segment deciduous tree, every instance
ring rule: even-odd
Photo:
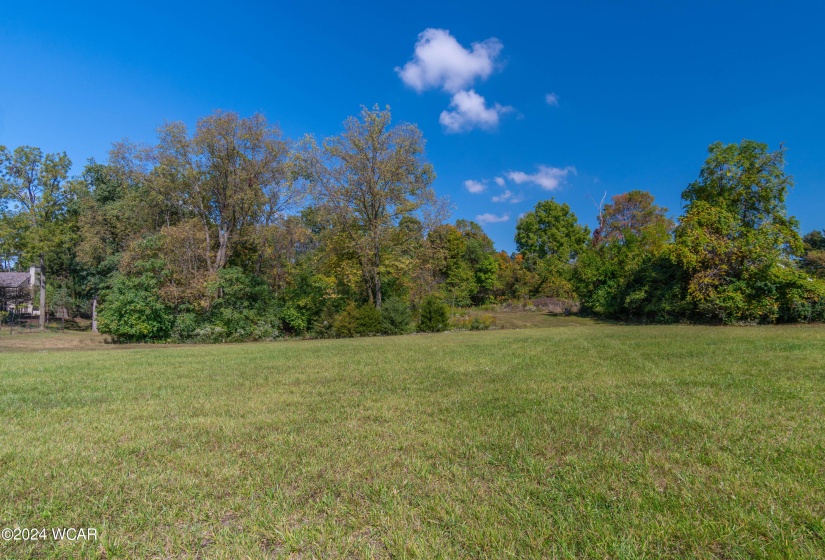
[[[213,273],[227,265],[237,242],[254,225],[269,222],[299,202],[305,194],[300,183],[293,181],[290,164],[290,149],[277,127],[269,124],[261,113],[245,119],[232,112],[218,112],[197,122],[195,133],[190,137],[185,125],[179,122],[166,124],[159,130],[160,142],[151,153],[156,164],[151,172],[150,182],[156,191],[171,197],[179,206],[183,215],[198,218],[203,229],[209,270]]]
[[[305,152],[306,170],[326,210],[349,241],[358,259],[364,284],[370,301],[378,308],[382,302],[382,265],[387,255],[403,246],[407,240],[409,231],[398,227],[404,217],[415,215],[423,218],[428,210],[438,209],[438,203],[431,185],[436,175],[424,155],[424,138],[417,126],[404,123],[392,127],[390,109],[380,110],[377,106],[370,110],[364,107],[359,118],[351,117],[344,122],[344,133],[327,139],[320,148],[310,141]]]
[[[527,213],[517,222],[515,239],[518,251],[524,255],[528,268],[538,273],[542,278],[542,291],[551,296],[568,296],[570,292],[569,280],[572,267],[578,256],[584,250],[590,234],[589,228],[579,224],[577,218],[566,203],[561,204],[552,199],[537,203],[533,211]]]

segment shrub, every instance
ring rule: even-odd
[[[355,318],[355,331],[357,335],[364,336],[381,334],[382,330],[382,316],[380,310],[370,304],[366,304],[358,307]]]
[[[471,317],[467,316],[455,318],[452,322],[453,326],[458,329],[475,331],[482,330],[488,330],[494,326],[495,322],[495,318],[491,315],[475,315]]]
[[[171,333],[174,321],[171,309],[164,304],[157,293],[158,280],[155,275],[147,273],[137,277],[119,276],[114,282],[112,288],[101,307],[98,317],[100,332],[110,334],[117,340],[129,342],[160,341],[168,339]]]
[[[446,330],[448,326],[448,313],[446,305],[435,296],[431,295],[425,298],[421,305],[419,318],[418,329],[421,332],[442,332]]]
[[[343,337],[343,338],[356,336],[358,307],[355,304],[351,302],[336,316],[333,322],[333,332],[336,337]]]
[[[389,335],[397,335],[409,332],[409,328],[412,320],[412,313],[410,308],[406,303],[399,299],[395,298],[391,298],[384,303],[381,309],[381,313],[382,333]]]
[[[323,309],[320,316],[314,324],[311,334],[312,338],[322,338],[320,339],[332,338],[336,337],[335,326],[336,317],[335,310],[333,305],[327,304]]]
[[[231,342],[262,340],[270,340],[279,336],[281,323],[277,313],[277,307],[270,289],[263,279],[236,267],[229,267],[218,272],[218,280],[209,285],[210,289],[217,297],[204,318],[204,326],[195,333],[195,338],[202,341]],[[296,313],[291,317],[300,328],[300,315]]]
[[[288,303],[281,311],[279,317],[284,326],[291,332],[297,335],[301,335],[306,332],[308,325],[308,320],[305,313]]]
[[[173,329],[173,333],[172,337],[175,342],[184,342],[191,341],[194,337],[201,324],[200,318],[197,314],[190,312],[182,312],[177,315]]]

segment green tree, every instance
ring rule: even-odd
[[[667,209],[656,205],[653,196],[645,191],[635,190],[614,196],[611,203],[605,206],[601,215],[601,227],[594,233],[592,242],[576,263],[573,280],[576,292],[584,309],[605,317],[627,320],[667,322],[677,320],[684,310],[679,268],[672,263],[668,252],[674,224],[666,215]]]
[[[577,218],[566,203],[561,204],[552,199],[538,203],[532,211],[527,213],[517,222],[515,239],[518,251],[523,254],[528,268],[538,273],[541,278],[541,290],[552,296],[565,296],[570,295],[569,281],[573,265],[580,254],[584,251],[590,235],[589,227],[578,224]]]
[[[690,212],[695,203],[702,202],[723,210],[735,217],[737,223],[743,228],[758,229],[768,225],[774,235],[783,235],[789,238],[798,238],[796,232],[797,220],[787,216],[785,201],[789,190],[793,185],[793,178],[784,172],[784,146],[771,153],[767,144],[743,139],[739,144],[726,144],[717,141],[708,147],[708,156],[697,179],[683,191],[682,198],[686,204],[686,213]]]
[[[366,293],[370,301],[378,308],[382,302],[382,266],[387,256],[402,247],[415,232],[398,226],[403,219],[418,214],[420,218],[429,210],[436,209],[437,203],[431,184],[435,177],[432,167],[424,157],[424,139],[416,125],[402,124],[392,127],[389,108],[383,111],[376,106],[371,110],[363,107],[360,118],[349,118],[344,124],[344,131],[341,135],[326,139],[321,149],[308,140],[305,154],[305,171],[316,188],[325,209],[348,240],[358,260]]]
[[[106,293],[98,315],[99,329],[101,333],[111,334],[115,339],[126,342],[162,341],[169,338],[174,324],[174,317],[172,311],[160,298],[157,292],[163,264],[159,261],[141,263],[141,273],[130,276],[118,275],[113,281],[111,290]]]
[[[6,251],[14,254],[7,260],[23,261],[27,264],[37,262],[39,253],[46,254],[48,265],[56,264],[57,259],[51,258],[73,245],[73,224],[69,220],[69,208],[74,199],[74,192],[67,177],[72,163],[65,153],[44,154],[38,147],[22,146],[12,151],[0,145],[0,196],[2,200],[4,224],[9,240],[14,240],[14,245],[6,241]]]
[[[147,181],[157,194],[174,202],[182,215],[197,218],[203,230],[205,256],[210,272],[214,273],[228,265],[236,246],[256,224],[268,223],[299,202],[305,194],[300,182],[293,181],[289,147],[278,128],[269,124],[261,114],[243,119],[233,112],[218,112],[199,120],[194,134],[190,137],[185,124],[178,122],[166,124],[159,131],[160,141],[147,156],[158,163],[150,169]]]
[[[389,298],[381,308],[382,332],[389,335],[398,335],[408,333],[412,319],[412,313],[409,305],[405,302],[398,298]]]
[[[797,307],[796,297],[817,297],[815,293],[792,287],[804,279],[798,275],[791,279],[779,269],[795,267],[791,257],[801,251],[802,245],[795,218],[787,216],[785,202],[792,180],[784,171],[784,148],[770,153],[766,144],[745,140],[738,144],[723,145],[717,142],[709,147],[709,155],[697,181],[688,186],[682,197],[686,202],[686,211],[676,231],[674,257],[687,274],[687,298],[701,317],[729,322],[771,322],[794,315],[787,306]]]
[[[448,311],[446,305],[434,294],[426,297],[422,303],[419,312],[418,330],[421,332],[442,332],[446,330],[449,322]]]
[[[594,243],[598,245],[604,244],[634,246],[643,251],[659,252],[671,241],[673,229],[675,225],[671,219],[666,216],[667,208],[655,205],[653,195],[646,191],[634,190],[613,197],[611,203],[606,205],[602,211],[601,226],[594,234]]]
[[[801,264],[802,268],[810,274],[816,277],[825,279],[825,230],[820,231],[813,231],[805,235],[803,239],[804,254]]]

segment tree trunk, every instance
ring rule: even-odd
[[[219,246],[215,261],[215,272],[225,267],[227,260],[228,262],[229,238],[227,230],[221,230],[219,233]]]
[[[380,309],[382,304],[382,291],[380,273],[380,248],[376,244],[374,259],[374,278],[375,300],[376,308]]]
[[[94,296],[92,304],[92,333],[98,333],[97,320],[97,296]]]
[[[39,326],[40,330],[45,330],[46,322],[46,289],[45,272],[43,255],[41,253],[40,258],[40,273],[39,277],[40,293],[40,301],[39,305],[40,309],[39,322]]]

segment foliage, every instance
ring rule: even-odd
[[[560,204],[552,199],[539,202],[532,211],[521,217],[517,223],[515,240],[519,252],[524,255],[526,266],[539,276],[539,282],[533,295],[545,295],[553,297],[563,297],[571,294],[572,289],[569,283],[573,265],[586,246],[590,232],[589,228],[578,224],[577,218],[566,203]]]
[[[674,257],[687,274],[687,299],[700,317],[724,322],[769,323],[793,316],[803,294],[781,269],[794,266],[790,257],[801,252],[802,242],[796,230],[796,219],[786,216],[785,199],[792,180],[783,171],[784,149],[769,153],[766,145],[746,140],[738,145],[713,144],[699,178],[684,191],[683,198],[688,204],[676,232]]]
[[[639,250],[659,254],[671,240],[674,223],[666,215],[667,209],[654,204],[654,196],[646,191],[634,190],[627,193],[614,196],[611,203],[605,206],[602,213],[600,226],[593,236],[593,244],[598,245],[604,244],[621,245],[635,245]]]
[[[36,147],[0,148],[0,268],[20,271],[45,260],[47,307],[89,318],[92,299],[100,295],[101,328],[124,340],[226,341],[268,340],[283,336],[337,337],[403,333],[411,329],[413,308],[423,330],[447,329],[445,303],[461,316],[453,324],[468,329],[489,326],[469,307],[553,299],[589,314],[624,321],[742,323],[807,322],[823,320],[825,268],[825,229],[799,237],[797,220],[787,214],[785,201],[793,181],[784,171],[784,150],[744,139],[740,144],[712,144],[698,177],[681,194],[686,207],[677,227],[650,193],[639,189],[616,195],[598,213],[598,226],[592,236],[567,205],[551,199],[540,202],[516,223],[516,253],[498,252],[480,225],[467,219],[444,224],[445,203],[431,189],[435,174],[425,155],[423,134],[414,124],[392,124],[390,111],[373,107],[346,121],[342,132],[318,145],[311,137],[293,144],[259,114],[246,118],[221,110],[199,121],[193,132],[180,123],[164,124],[154,145],[115,143],[105,163],[90,160],[77,178],[68,177],[71,162],[64,153],[45,154]]]
[[[621,255],[617,258],[607,247],[591,249],[582,255],[575,269],[574,284],[580,296],[580,303],[586,312],[608,318],[628,321],[668,323],[678,321],[688,316],[689,306],[685,301],[682,269],[674,263],[668,252],[660,255],[642,254]]]
[[[357,308],[355,316],[355,335],[364,336],[379,335],[383,332],[382,315],[381,310],[377,309],[374,305],[367,303]]]
[[[451,320],[452,326],[459,330],[468,330],[472,331],[487,330],[491,329],[495,324],[495,316],[488,314],[475,314],[471,315],[460,316]]]
[[[684,317],[686,309],[681,269],[672,261],[669,246],[673,224],[666,216],[666,209],[654,204],[654,197],[646,191],[635,190],[628,193],[614,196],[611,203],[604,207],[600,226],[595,232],[591,243],[575,264],[573,284],[583,307],[587,312],[614,319],[648,322],[672,322]]]
[[[685,189],[681,197],[687,204],[686,210],[689,214],[695,203],[702,202],[726,212],[735,218],[736,223],[747,229],[758,229],[767,225],[776,228],[776,233],[793,237],[796,220],[786,215],[785,200],[794,180],[784,172],[784,147],[771,153],[766,144],[744,139],[740,144],[724,144],[718,141],[708,147],[708,156],[700,172],[699,178]],[[795,239],[788,239],[791,244]]]
[[[280,332],[280,322],[273,296],[267,285],[260,277],[246,273],[238,267],[230,267],[218,271],[217,280],[209,285],[209,289],[214,295],[214,302],[205,319],[205,327],[212,327],[211,335],[221,341],[266,340],[276,338]]]
[[[314,324],[310,335],[314,338],[326,339],[327,338],[333,338],[337,336],[335,327],[336,323],[336,314],[333,305],[327,304],[322,311],[320,316]]]
[[[405,302],[398,298],[390,298],[383,303],[380,313],[381,313],[382,333],[389,335],[399,335],[409,332],[412,319],[412,312],[409,306]]]
[[[303,164],[322,201],[324,211],[330,215],[357,257],[368,299],[378,307],[382,306],[382,281],[381,274],[383,257],[404,245],[410,232],[398,227],[401,220],[434,207],[436,202],[434,193],[430,186],[435,177],[433,167],[424,159],[424,139],[416,125],[401,124],[391,128],[391,115],[388,108],[382,112],[376,105],[372,110],[362,107],[360,119],[351,118],[344,122],[344,132],[339,136],[326,139],[321,149],[308,140],[304,154]]]
[[[343,338],[355,337],[358,333],[358,307],[354,302],[350,302],[335,318],[333,324],[333,331],[336,337]]]
[[[462,307],[483,304],[492,299],[496,284],[498,263],[492,241],[474,221],[458,220],[455,225],[443,225],[432,229],[428,234],[427,243],[430,250],[429,256],[435,273],[440,283],[440,291],[445,299],[453,305]]]
[[[309,322],[305,314],[296,306],[292,304],[288,304],[280,310],[279,319],[287,330],[297,335],[302,335],[308,330]]]
[[[208,270],[213,273],[227,266],[237,245],[254,225],[267,222],[302,198],[304,193],[291,181],[288,158],[289,149],[278,128],[269,124],[261,113],[245,119],[232,112],[217,111],[212,115],[199,120],[194,134],[190,137],[186,126],[180,122],[168,123],[159,130],[160,141],[145,157],[157,162],[145,178],[156,192],[177,201],[180,210],[196,219],[203,230],[205,241],[201,246]]]
[[[825,230],[820,231],[812,231],[803,237],[804,254],[801,260],[801,267],[811,275],[820,278],[825,279]]]
[[[107,293],[98,313],[98,324],[100,332],[110,334],[119,341],[130,342],[163,341],[169,338],[174,324],[174,318],[171,309],[163,303],[157,293],[157,269],[160,263],[156,262],[144,263],[142,274],[132,276],[118,275],[113,283],[111,290]]]
[[[421,332],[442,332],[447,330],[449,322],[448,309],[446,305],[435,295],[430,295],[423,300],[419,312],[418,330]]]
[[[797,221],[786,214],[785,199],[793,180],[784,173],[784,149],[769,153],[766,145],[746,140],[737,145],[712,144],[698,179],[687,187],[682,196],[687,206],[671,241],[672,224],[648,193],[636,191],[614,197],[601,214],[601,223],[587,251],[576,263],[573,282],[585,309],[598,315],[619,319],[664,322],[682,320],[694,320],[728,323],[763,323],[816,320],[821,308],[822,284],[808,277],[796,267],[795,256],[800,254],[803,245],[797,232]],[[810,247],[810,258],[802,257],[803,267],[810,273],[816,272],[816,253]]]

